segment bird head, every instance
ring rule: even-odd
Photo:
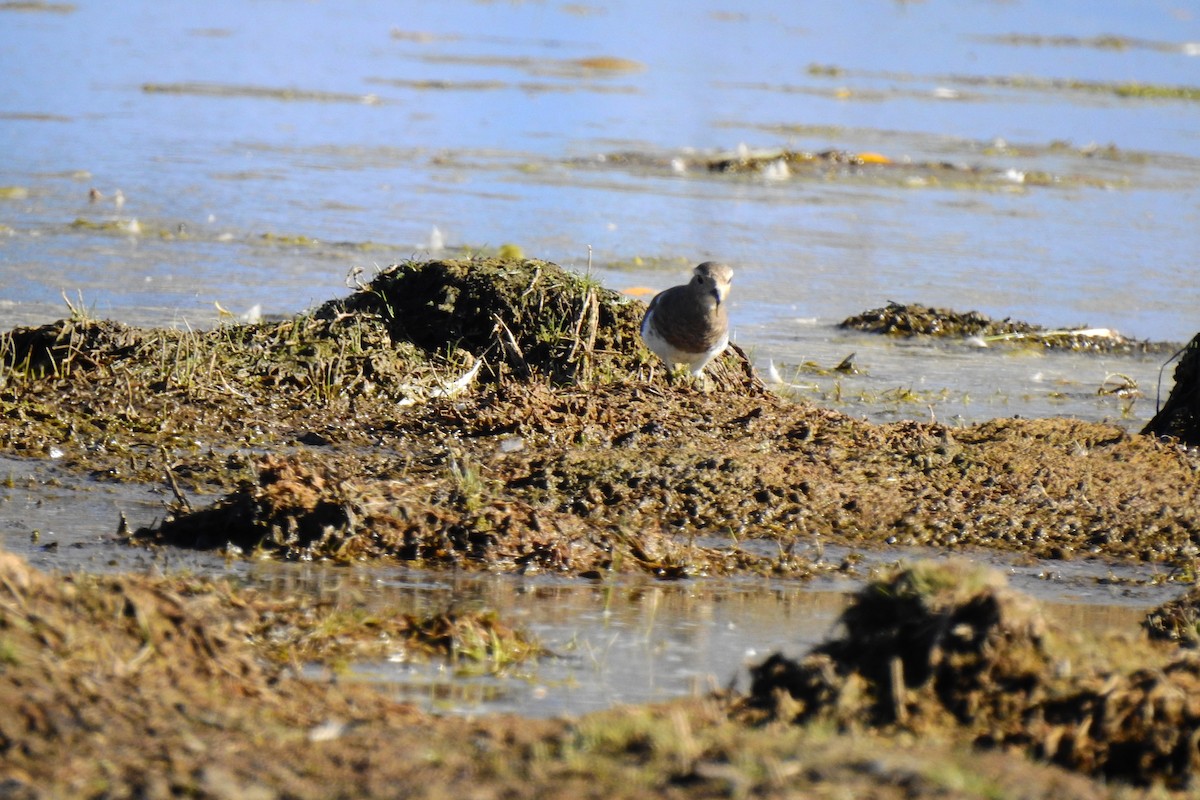
[[[693,269],[694,275],[692,282],[695,291],[714,298],[715,305],[719,307],[725,300],[729,291],[733,274],[733,270],[727,265],[716,262],[704,262]]]

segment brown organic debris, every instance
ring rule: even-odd
[[[286,321],[194,331],[144,330],[76,317],[38,328],[14,330],[0,339],[0,449],[12,455],[55,456],[60,467],[108,480],[164,486],[176,500],[167,519],[132,540],[302,559],[400,559],[427,565],[598,576],[631,568],[670,578],[733,572],[806,576],[827,568],[789,555],[816,540],[856,546],[990,547],[1041,557],[1101,556],[1169,564],[1183,577],[1195,558],[1194,532],[1200,527],[1200,461],[1175,445],[1108,426],[1065,419],[1001,419],[962,428],[914,421],[879,426],[803,403],[789,402],[766,391],[736,347],[711,366],[711,380],[671,385],[637,336],[643,306],[537,259],[476,259],[399,264],[348,297]]]

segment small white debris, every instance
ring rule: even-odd
[[[332,719],[324,722],[311,728],[308,733],[308,740],[311,742],[324,742],[336,740],[346,733],[349,726],[341,720]]]
[[[444,235],[437,226],[433,226],[430,233],[428,244],[426,249],[432,254],[440,252],[445,249],[445,242]]]
[[[478,358],[470,369],[458,378],[439,387],[436,387],[429,392],[429,397],[452,397],[465,389],[473,382],[479,371],[483,363],[483,358]]]
[[[773,181],[785,180],[791,176],[791,170],[785,159],[780,158],[771,161],[766,164],[762,171],[762,175],[766,180]]]

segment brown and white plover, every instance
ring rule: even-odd
[[[716,262],[704,262],[695,267],[690,282],[664,290],[653,298],[642,321],[641,334],[648,348],[662,359],[670,369],[682,363],[693,377],[698,377],[709,362],[725,350],[728,344],[728,327],[727,300],[733,272],[729,266]]]

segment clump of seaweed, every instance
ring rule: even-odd
[[[953,339],[970,339],[977,345],[1003,344],[1059,350],[1105,353],[1148,353],[1169,352],[1175,345],[1130,339],[1110,329],[1083,327],[1067,329],[1049,329],[1031,323],[1009,319],[995,320],[977,311],[961,312],[917,304],[889,302],[886,306],[861,312],[842,321],[841,328],[901,337],[920,336]]]
[[[1042,171],[991,167],[986,164],[895,158],[877,152],[836,149],[812,151],[783,148],[750,148],[743,145],[731,151],[708,153],[682,152],[668,155],[640,152],[622,152],[606,153],[598,159],[572,162],[578,165],[593,167],[597,165],[645,169],[668,170],[674,174],[729,176],[738,179],[751,177],[773,181],[802,180],[848,180],[911,188],[934,187],[992,191],[1022,191],[1027,187],[1113,187],[1115,181],[1083,174],[1061,174]],[[785,134],[791,133],[795,126],[781,126]]]
[[[433,354],[459,347],[489,362],[488,373],[497,376],[500,363],[527,377],[536,370],[550,375],[555,381],[569,383],[590,378],[599,359],[628,366],[637,350],[636,335],[639,306],[615,293],[548,262],[481,259],[457,261],[410,262],[394,266],[378,274],[370,284],[349,298],[327,302],[316,314],[321,319],[348,313],[375,313],[385,319],[395,340],[408,341]]]
[[[962,731],[978,746],[1020,747],[1033,755],[1085,773],[1141,783],[1162,782],[1177,788],[1193,786],[1200,775],[1200,753],[1193,744],[1200,735],[1200,656],[1179,654],[1161,666],[1144,666],[1127,673],[1104,665],[1072,672],[1053,644],[1053,631],[1031,599],[1007,588],[1001,575],[976,566],[926,562],[904,567],[864,587],[842,616],[843,634],[814,649],[799,661],[776,654],[752,671],[753,685],[741,713],[797,722],[825,719],[844,727],[864,726],[926,731],[939,727]]]

